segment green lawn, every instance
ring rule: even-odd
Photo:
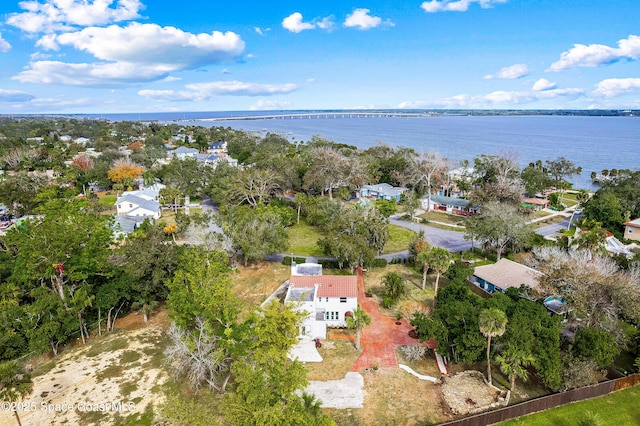
[[[388,225],[389,233],[389,239],[385,245],[383,252],[384,254],[388,254],[402,251],[407,250],[412,237],[415,233],[415,232],[406,228],[395,225]]]
[[[301,220],[300,224],[295,224],[287,228],[290,246],[288,252],[301,256],[324,256],[317,242],[321,235],[317,228],[308,225],[305,221]],[[414,232],[408,229],[394,225],[389,225],[389,239],[383,250],[384,254],[399,252],[407,249],[412,236]]]
[[[318,229],[309,225],[302,219],[299,224],[295,224],[286,229],[289,236],[289,242],[290,246],[288,251],[295,255],[308,256],[323,256],[322,250],[318,247],[317,242],[321,235],[318,231]]]
[[[560,426],[572,426],[581,424],[598,425],[613,425],[617,426],[628,425],[640,425],[640,403],[640,386],[619,391],[609,395],[567,405],[553,409],[500,423],[501,426],[545,426],[549,425]],[[587,423],[590,412],[596,415],[601,421]]]
[[[105,205],[110,206],[114,206],[115,203],[118,197],[114,194],[108,194],[99,198],[99,203]]]

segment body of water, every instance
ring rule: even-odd
[[[180,121],[190,125],[230,127],[263,134],[273,132],[282,134],[292,141],[309,141],[313,135],[321,136],[331,141],[348,144],[364,149],[382,143],[395,147],[407,147],[422,151],[434,150],[455,162],[466,159],[471,161],[481,154],[500,155],[508,152],[516,154],[522,167],[537,160],[552,160],[562,156],[572,161],[583,169],[583,173],[571,180],[577,188],[591,188],[590,174],[605,169],[640,169],[640,117],[563,116],[545,115],[519,116],[442,116],[408,117],[322,118],[276,119],[258,119],[231,121],[200,121],[208,118],[241,115],[233,112],[210,113],[141,114],[140,120]],[[243,114],[264,115],[263,111]],[[136,119],[134,114],[128,114],[129,119]]]

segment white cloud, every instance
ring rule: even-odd
[[[245,44],[238,35],[232,32],[223,33],[215,30],[210,34],[205,33],[193,34],[174,27],[161,27],[156,24],[142,24],[134,22],[122,27],[115,25],[107,27],[91,27],[75,32],[43,37],[37,44],[48,49],[54,49],[64,44],[91,54],[100,60],[150,64],[162,64],[174,69],[188,69],[238,58],[244,50]]]
[[[323,18],[316,23],[317,27],[324,30],[331,31],[334,27],[335,25],[333,16],[329,16]]]
[[[214,82],[189,84],[184,87],[188,90],[181,91],[167,90],[141,90],[137,93],[141,96],[152,99],[171,101],[192,101],[207,100],[217,96],[266,96],[289,93],[297,89],[297,85],[293,84],[263,84],[234,81],[216,81]]]
[[[609,98],[635,91],[640,91],[640,78],[614,78],[610,79],[605,79],[597,84],[596,89],[593,93],[595,95]]]
[[[197,68],[212,64],[238,59],[244,50],[245,44],[238,35],[232,32],[219,32],[192,34],[173,27],[161,27],[155,24],[142,24],[133,22],[124,27],[114,25],[107,27],[89,27],[80,31],[44,36],[36,44],[47,50],[58,50],[62,46],[69,46],[91,54],[102,62],[92,63],[68,63],[56,61],[33,61],[28,68],[13,78],[23,82],[64,84],[80,86],[106,86],[126,83],[145,82],[166,78],[170,72]]]
[[[612,47],[600,44],[585,45],[581,44],[575,44],[573,48],[565,52],[561,53],[560,59],[549,66],[549,71],[560,71],[574,67],[595,67],[601,65],[614,63],[624,59],[631,60],[635,60],[640,58],[640,36],[630,35],[628,38],[619,40],[617,48]]]
[[[472,3],[478,3],[483,8],[489,8],[496,4],[504,3],[508,0],[430,0],[422,3],[421,7],[425,12],[432,13],[447,11],[466,12]]]
[[[359,8],[355,9],[353,13],[348,15],[347,16],[344,22],[344,27],[357,28],[363,30],[374,28],[380,26],[383,22],[380,17],[370,15],[370,10],[365,8]],[[385,25],[391,26],[395,25],[390,21],[386,21]]]
[[[299,33],[305,30],[310,30],[318,28],[329,31],[333,29],[335,25],[333,16],[329,16],[322,18],[316,18],[308,22],[304,22],[302,14],[296,12],[283,19],[282,24],[283,27],[291,32]]]
[[[0,89],[0,102],[28,102],[36,98],[34,96],[22,91],[12,90]]]
[[[492,79],[496,78],[501,79],[517,79],[526,76],[529,72],[528,68],[526,64],[514,64],[514,65],[502,68],[495,74],[485,75],[483,79]]]
[[[101,25],[140,18],[139,11],[144,8],[140,0],[117,0],[114,5],[114,0],[45,0],[43,4],[36,0],[21,1],[18,6],[26,12],[10,14],[7,20],[8,24],[19,28],[24,31],[32,33],[59,31],[64,31],[79,26],[86,26]]]
[[[535,82],[532,88],[533,91],[543,91],[553,89],[557,87],[556,83],[551,82],[546,79],[542,78],[541,78]]]
[[[5,53],[9,51],[12,47],[7,41],[3,39],[1,32],[0,34],[0,52]]]
[[[267,28],[263,29],[259,27],[254,27],[254,31],[258,34],[260,35],[264,35],[267,32],[271,31],[271,28]]]
[[[315,24],[308,22],[303,22],[303,18],[301,13],[296,12],[283,19],[282,24],[283,27],[291,32],[298,33],[302,31],[307,30],[313,29],[317,26]]]
[[[105,87],[142,82],[149,82],[165,78],[172,69],[161,65],[143,65],[123,62],[109,63],[68,63],[57,61],[38,61],[30,63],[30,67],[11,78],[24,83],[61,84],[75,86],[84,86]]]
[[[584,95],[584,89],[579,88],[553,89],[549,88],[544,90],[516,91],[496,91],[482,95],[476,95],[462,94],[451,97],[440,99],[430,103],[425,101],[413,102],[408,101],[401,103],[399,107],[404,108],[422,108],[430,106],[437,106],[447,108],[486,108],[516,105],[528,104],[550,99],[561,98],[572,100]]]
[[[405,101],[398,104],[397,108],[404,109],[418,109],[427,107],[431,105],[429,102],[425,101]]]
[[[249,96],[259,96],[280,94],[293,92],[298,86],[292,83],[276,85],[278,84],[262,84],[237,81],[218,81],[214,82],[189,84],[185,86],[187,89],[208,94],[209,96],[220,95]]]
[[[255,104],[251,105],[249,109],[253,111],[266,110],[278,110],[287,109],[291,108],[292,104],[291,102],[285,101],[260,100],[259,100]]]

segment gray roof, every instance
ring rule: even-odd
[[[363,185],[360,191],[367,190],[379,193],[384,195],[391,196],[396,196],[400,195],[408,189],[404,187],[394,187],[387,183],[380,183],[382,184],[368,185]]]
[[[174,155],[177,154],[198,154],[199,151],[197,149],[184,147],[185,146],[180,146],[180,147],[176,149],[173,151]]]
[[[138,196],[131,194],[124,194],[118,198],[116,202],[116,205],[126,202],[137,205],[139,207],[151,211],[156,212],[160,210],[160,204],[156,201],[151,200],[147,200]]]
[[[295,266],[295,275],[302,276],[322,276],[322,265],[314,263],[303,263]]]
[[[116,217],[112,226],[112,229],[128,234],[133,233],[138,226],[146,220],[146,217],[134,216],[116,216]]]
[[[431,195],[431,201],[435,203],[446,205],[453,205],[463,207],[467,207],[470,203],[470,201],[466,199],[436,195]],[[426,195],[421,198],[425,200],[429,197]]]
[[[304,288],[290,287],[286,298],[288,302],[289,301],[305,302],[309,302],[314,300],[315,288]]]
[[[523,284],[533,289],[538,289],[538,280],[542,275],[542,273],[526,266],[512,261],[502,257],[496,264],[480,266],[475,268],[473,275],[505,290],[512,287],[518,288]]]

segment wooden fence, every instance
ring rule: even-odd
[[[564,405],[570,403],[605,395],[612,392],[635,386],[640,384],[640,374],[634,374],[621,378],[604,382],[594,385],[571,390],[542,397],[500,409],[471,416],[442,424],[448,426],[483,426],[492,424],[533,413]]]

